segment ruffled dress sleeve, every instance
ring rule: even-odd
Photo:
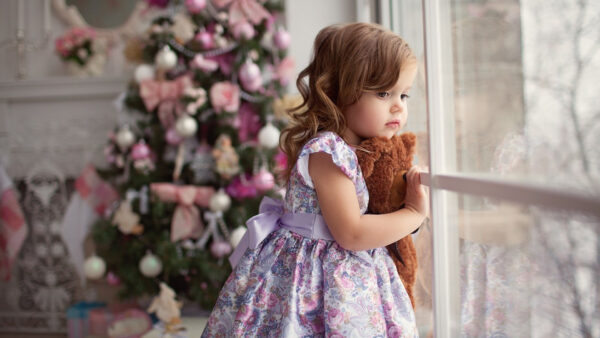
[[[336,134],[332,132],[324,132],[317,137],[307,142],[301,151],[297,161],[297,170],[304,184],[311,188],[315,188],[308,171],[309,155],[315,153],[324,152],[330,155],[334,164],[340,168],[342,172],[352,180],[356,184],[357,179],[360,171],[356,155],[350,146]]]

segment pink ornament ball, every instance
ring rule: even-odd
[[[291,42],[291,38],[290,34],[286,31],[282,29],[280,29],[275,33],[273,37],[275,46],[279,49],[284,49],[288,48]]]
[[[203,49],[211,49],[215,47],[215,43],[214,38],[212,34],[206,31],[201,31],[203,32],[199,32],[195,37],[195,40],[199,42],[201,45]]]
[[[239,73],[240,79],[244,88],[249,91],[256,91],[262,84],[262,80],[260,68],[255,63],[251,62],[247,62],[240,68]]]
[[[272,173],[265,169],[261,169],[253,178],[253,183],[256,189],[263,192],[269,190],[273,188],[275,183],[274,181],[274,177]]]
[[[185,0],[185,5],[187,9],[190,13],[195,14],[199,13],[206,8],[206,0]]]
[[[116,286],[120,285],[121,282],[119,277],[111,271],[112,272],[108,272],[106,279],[108,284],[112,286]]]
[[[166,142],[171,145],[176,145],[180,144],[183,140],[183,138],[178,134],[174,128],[171,128],[167,130],[165,137]]]
[[[133,146],[131,152],[131,156],[133,160],[141,160],[149,158],[151,154],[151,150],[149,146],[143,142],[139,142]]]
[[[242,22],[236,23],[233,27],[232,31],[234,37],[239,40],[243,38],[247,40],[248,40],[252,39],[255,35],[256,33],[253,26],[249,22],[245,21],[240,21]]]
[[[232,249],[231,245],[227,242],[225,241],[219,240],[213,242],[210,249],[212,255],[217,258],[222,258],[231,253]]]

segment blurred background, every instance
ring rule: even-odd
[[[375,0],[247,0],[254,10],[240,11],[241,0],[6,0],[0,8],[0,337],[87,337],[124,336],[123,325],[147,337],[164,335],[170,322],[151,306],[156,299],[166,300],[191,335],[198,337],[230,268],[227,258],[243,233],[245,220],[256,213],[261,197],[285,194],[276,172],[286,164],[275,142],[287,121],[285,110],[298,103],[296,76],[310,61],[313,39],[321,28],[334,23],[361,21],[380,23],[404,37],[419,60],[419,74],[411,91],[409,122],[405,129],[418,135],[416,163],[431,167],[432,216],[413,237],[419,257],[415,310],[422,337],[600,337],[600,111],[597,97],[600,68],[600,2],[592,0],[453,0],[449,1]],[[435,64],[436,73],[426,71]]]

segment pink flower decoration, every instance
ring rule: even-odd
[[[240,200],[246,198],[253,198],[257,196],[257,191],[253,183],[251,175],[245,174],[243,182],[240,176],[235,177],[226,189],[227,194],[231,196],[236,199]]]
[[[215,83],[210,90],[210,100],[213,107],[217,113],[222,111],[235,112],[239,109],[240,103],[240,91],[238,86],[230,82],[229,81]]]
[[[290,56],[286,57],[277,65],[275,73],[275,77],[279,80],[280,84],[284,86],[288,84],[294,73],[294,68],[295,66],[294,61]]]
[[[228,54],[223,54],[213,57],[207,59],[211,60],[215,60],[219,65],[221,72],[225,75],[230,75],[232,72],[233,64],[235,60],[235,55],[232,53],[226,53]]]
[[[276,165],[276,169],[280,171],[282,171],[286,169],[287,167],[287,157],[285,153],[284,153],[280,148],[278,152],[274,157],[274,158]]]

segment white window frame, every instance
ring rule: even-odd
[[[428,126],[430,172],[421,174],[421,182],[430,187],[430,201],[433,230],[433,302],[435,337],[458,337],[460,333],[460,292],[458,271],[450,269],[459,266],[458,236],[455,198],[450,192],[500,199],[520,204],[540,206],[562,211],[584,213],[600,219],[600,198],[572,191],[561,190],[543,185],[495,178],[490,175],[464,174],[457,172],[453,156],[447,158],[447,154],[455,154],[454,114],[453,91],[452,56],[450,10],[451,2],[443,0],[422,0],[423,30],[425,53]],[[392,0],[380,0],[378,8],[381,24],[397,32],[401,32],[400,21],[402,15],[400,2]],[[356,0],[358,18],[366,7],[365,1]]]

